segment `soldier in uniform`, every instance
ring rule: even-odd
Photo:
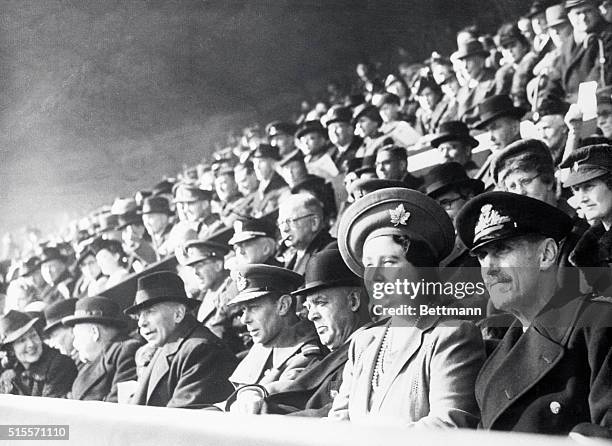
[[[169,200],[162,196],[146,197],[143,202],[142,212],[142,217],[143,223],[152,241],[152,246],[155,251],[156,255],[158,261],[166,257],[171,254],[167,242],[169,234],[172,228],[171,218],[173,214],[170,208]]]
[[[250,405],[251,399],[249,393],[241,394],[241,388],[246,385],[258,385],[267,392],[272,391],[280,383],[296,379],[304,370],[323,356],[317,335],[311,322],[298,319],[295,310],[295,302],[290,293],[303,283],[303,276],[286,269],[268,265],[256,264],[236,267],[236,283],[239,294],[229,303],[240,306],[243,311],[241,319],[246,326],[254,341],[254,345],[232,374],[230,380],[238,389],[228,401],[226,408],[229,409],[232,405],[237,404],[236,408]]]
[[[260,264],[265,264],[275,266],[284,266],[276,259],[277,247],[277,242],[276,242],[278,230],[276,223],[269,215],[258,219],[237,220],[234,224],[234,234],[228,243],[234,248],[237,265]]]
[[[62,325],[72,328],[75,348],[83,364],[72,386],[70,398],[77,400],[92,400],[114,402],[118,402],[118,391],[117,386],[120,382],[136,380],[136,364],[134,358],[136,351],[140,346],[139,342],[126,336],[127,321],[121,314],[120,307],[110,299],[98,296],[80,298],[76,304],[73,314],[62,319]]]
[[[591,295],[578,296],[558,286],[557,273],[560,245],[573,226],[569,216],[555,207],[536,199],[506,192],[489,192],[478,196],[467,203],[457,218],[458,231],[463,242],[479,260],[484,283],[496,308],[510,313],[516,318],[482,368],[476,382],[476,396],[481,412],[481,426],[486,429],[562,435],[574,430],[585,432],[600,429],[605,435],[612,424],[612,385],[610,381],[612,374],[612,305],[609,298]]]
[[[219,216],[225,226],[230,227],[237,218],[243,218],[249,215],[247,205],[242,199],[243,198],[238,188],[235,178],[234,169],[231,167],[226,167],[215,172],[215,190],[220,203]]]
[[[5,369],[0,376],[0,393],[33,396],[64,398],[70,390],[77,373],[77,369],[71,358],[44,344],[35,326],[39,318],[32,318],[28,314],[12,310],[0,318],[0,347],[7,355]]]
[[[49,286],[41,296],[41,300],[47,304],[51,304],[59,300],[68,299],[72,296],[76,283],[76,278],[72,276],[68,267],[67,258],[62,254],[58,248],[54,247],[44,247],[40,259],[40,266],[42,276]]]
[[[351,272],[344,263],[337,249],[327,249],[313,256],[307,266],[304,285],[291,294],[305,297],[305,306],[308,311],[308,317],[314,324],[321,342],[331,352],[320,361],[312,365],[293,381],[279,382],[275,387],[274,392],[266,395],[259,386],[252,386],[252,405],[241,409],[260,410],[252,413],[271,413],[321,417],[326,416],[342,381],[342,371],[347,360],[350,341],[359,330],[369,321],[368,312],[367,297],[363,291],[361,279]]]
[[[225,400],[231,394],[232,388],[228,378],[237,363],[235,357],[224,344],[207,328],[201,325],[189,311],[201,303],[187,297],[183,281],[174,273],[161,271],[139,278],[134,304],[124,312],[137,318],[140,333],[149,345],[158,348],[150,363],[146,368],[131,400],[132,404],[167,407],[200,408]]]
[[[228,301],[236,295],[235,286],[232,282],[229,271],[225,269],[224,256],[228,254],[230,250],[229,246],[222,240],[219,234],[223,235],[226,231],[203,240],[194,240],[186,242],[181,250],[177,251],[177,259],[179,263],[193,270],[198,279],[199,294],[198,299],[201,303],[197,313],[197,320],[206,326],[211,332],[224,341],[233,352],[237,354],[245,349],[245,333],[244,324],[240,323],[238,311],[234,308],[228,306]]]
[[[265,215],[277,209],[279,200],[282,195],[288,193],[288,187],[286,182],[276,171],[276,164],[280,159],[278,148],[273,147],[267,144],[259,144],[251,156],[256,177],[259,181],[257,197],[253,204],[253,209],[252,216],[257,217]]]
[[[234,168],[234,177],[242,197],[235,206],[241,209],[241,214],[248,216],[253,216],[254,211],[253,207],[258,197],[258,192],[259,182],[256,176],[253,165],[252,160],[245,160],[245,161],[237,164]]]
[[[266,132],[268,139],[270,145],[278,148],[280,156],[285,156],[296,148],[295,143],[295,138],[294,136],[297,129],[297,125],[291,122],[273,121],[266,126]]]
[[[213,213],[211,207],[212,191],[203,189],[194,184],[186,183],[177,183],[173,190],[179,221],[174,227],[169,238],[176,241],[180,234],[192,230],[196,232],[200,238],[204,238],[221,227],[222,223],[218,215]]]

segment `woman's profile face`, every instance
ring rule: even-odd
[[[417,282],[421,280],[421,275],[416,267],[405,258],[405,248],[395,240],[392,235],[385,235],[366,240],[363,247],[362,261],[365,268],[364,279],[365,284],[373,303],[389,306],[397,306],[411,303],[410,287],[404,287],[405,282]],[[378,291],[375,296],[374,291]],[[395,286],[399,283],[399,287]]]

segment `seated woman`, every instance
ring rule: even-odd
[[[109,240],[101,239],[91,244],[94,251],[96,260],[103,274],[109,277],[104,284],[104,289],[110,288],[120,283],[129,275],[129,271],[127,270],[126,255],[120,242],[116,240]]]
[[[0,347],[4,355],[2,363],[3,372],[0,376],[0,393],[33,396],[55,397],[62,398],[71,390],[72,384],[77,374],[77,369],[72,359],[43,343],[35,325],[38,319],[31,318],[28,314],[12,310],[0,319]]]
[[[338,241],[343,260],[357,274],[363,277],[370,296],[372,313],[381,319],[378,325],[359,333],[353,340],[349,350],[349,358],[343,373],[343,382],[329,414],[330,418],[355,421],[372,421],[417,426],[440,427],[475,427],[480,419],[474,393],[476,377],[485,359],[484,345],[479,331],[472,323],[444,318],[430,312],[439,313],[436,308],[443,308],[444,299],[434,293],[412,292],[411,284],[437,282],[437,264],[451,252],[455,238],[452,223],[444,210],[432,199],[418,192],[403,188],[388,188],[371,193],[356,201],[344,214],[339,225]],[[400,287],[389,288],[400,282]]]

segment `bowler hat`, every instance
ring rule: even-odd
[[[168,200],[164,197],[160,196],[154,196],[152,197],[148,197],[144,199],[142,210],[140,214],[160,213],[168,215],[172,215],[172,214]]]
[[[53,260],[58,260],[65,263],[67,259],[66,258],[57,247],[48,247],[43,247],[40,257],[40,264]]]
[[[124,313],[128,315],[139,313],[143,309],[148,308],[156,304],[164,302],[175,302],[184,304],[191,308],[195,308],[200,305],[200,301],[188,298],[185,291],[185,286],[183,281],[177,274],[167,271],[160,271],[143,276],[137,280],[137,290],[133,305],[125,309]]]
[[[425,176],[425,183],[423,187],[425,193],[432,198],[436,198],[450,189],[455,187],[458,188],[467,187],[471,189],[476,196],[484,190],[484,183],[477,179],[473,179],[468,176],[464,167],[460,164],[456,162],[449,162],[433,167]]]
[[[44,310],[44,314],[47,325],[43,328],[43,333],[48,336],[54,329],[62,325],[62,320],[63,318],[74,314],[75,306],[78,299],[74,298],[61,300],[47,306]]]
[[[91,296],[79,299],[76,303],[74,309],[74,313],[61,319],[62,324],[68,326],[73,326],[80,323],[90,323],[106,325],[122,328],[127,325],[127,321],[122,317],[119,305],[112,300],[108,298],[100,296]]]
[[[260,143],[251,154],[251,157],[256,158],[269,158],[273,159],[277,161],[280,160],[280,156],[278,147],[274,147],[268,144]]]
[[[478,141],[469,134],[469,129],[465,123],[461,121],[448,121],[443,123],[439,126],[438,133],[434,135],[433,139],[430,142],[431,146],[436,148],[442,143],[450,141],[461,141],[467,144],[473,148],[479,145]]]
[[[570,233],[573,224],[571,218],[563,211],[540,200],[514,193],[497,191],[484,193],[475,197],[466,203],[456,218],[458,234],[461,240],[468,249],[474,250],[494,242],[515,237],[534,234],[552,238],[559,242]]]
[[[187,203],[201,201],[209,201],[212,199],[213,193],[211,190],[201,189],[198,185],[189,183],[178,183],[173,187],[174,203]]]
[[[231,305],[242,303],[273,294],[281,295],[290,293],[303,283],[303,278],[300,274],[285,268],[263,264],[239,265],[235,270],[235,283],[239,293],[228,304]]]
[[[326,127],[329,127],[330,124],[337,122],[343,122],[351,125],[352,117],[352,111],[350,107],[338,105],[333,105],[328,111],[321,119],[322,124]]]
[[[234,231],[233,236],[229,241],[229,244],[233,245],[260,237],[266,237],[275,239],[277,231],[276,222],[266,216],[259,218],[240,219],[235,221],[233,227]]]
[[[487,125],[496,119],[505,116],[513,117],[519,120],[525,114],[525,110],[515,107],[509,96],[505,95],[496,95],[487,99],[480,104],[478,108],[479,118],[480,119],[473,127],[477,129],[482,129]]]
[[[343,214],[339,223],[338,236],[338,244],[342,257],[349,268],[358,276],[363,277],[364,271],[362,260],[363,247],[366,240],[381,236],[407,236],[412,239],[423,241],[429,247],[434,258],[439,261],[448,256],[454,247],[455,239],[455,232],[451,221],[447,214],[435,200],[417,191],[405,188],[389,188],[376,191],[366,195],[353,203]]]
[[[284,166],[289,163],[295,161],[303,161],[304,157],[303,153],[300,149],[296,149],[290,152],[279,161],[279,166]]]
[[[567,24],[569,23],[564,5],[562,4],[559,4],[550,6],[546,9],[546,19],[548,28],[553,27],[563,24]]]
[[[297,129],[297,125],[295,123],[279,121],[273,121],[267,125],[265,129],[267,134],[268,138],[281,134],[292,136],[294,135]]]
[[[305,135],[311,133],[318,133],[326,137],[327,137],[327,133],[326,129],[322,125],[320,120],[310,120],[306,121],[299,126],[295,134],[295,138],[300,138]]]
[[[570,172],[563,183],[563,187],[570,187],[594,179],[607,175],[612,174],[612,145],[606,144],[598,144],[578,148],[568,156],[568,158],[558,167],[563,168],[569,168]]]
[[[473,39],[465,42],[461,42],[459,46],[458,45],[458,50],[454,53],[454,57],[458,59],[463,59],[472,56],[480,56],[485,58],[489,56],[489,54],[484,48],[481,42],[477,39]]]
[[[361,278],[354,274],[346,265],[343,260],[339,250],[335,249],[324,249],[311,257],[306,266],[304,277],[304,285],[290,294],[295,295],[307,295],[319,290],[337,287],[359,287],[363,284]]]
[[[9,312],[0,318],[0,345],[5,345],[15,341],[23,335],[38,322],[39,318],[33,318],[29,315],[25,313],[13,310],[10,310]]]
[[[382,125],[383,121],[378,109],[378,108],[372,105],[365,103],[360,105],[359,105],[354,109],[353,116],[353,122],[352,120],[353,125],[358,121],[360,117],[365,116],[373,121],[377,122],[379,126]]]
[[[505,171],[512,160],[524,160],[535,169],[549,170],[552,176],[554,173],[554,162],[550,150],[542,140],[533,139],[517,140],[495,154],[491,163],[491,175],[496,185],[503,181],[507,174]]]

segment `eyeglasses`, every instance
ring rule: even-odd
[[[510,192],[514,192],[518,190],[524,190],[537,178],[541,176],[541,174],[538,174],[531,177],[522,178],[516,181],[517,182],[506,183],[506,190]]]
[[[459,200],[466,199],[462,196],[460,195],[455,198],[443,199],[438,201],[441,207],[442,207],[446,210],[450,210],[451,209],[453,204]]]
[[[277,221],[278,226],[281,227],[287,227],[287,226],[291,227],[295,227],[296,222],[297,222],[301,220],[315,215],[316,214],[308,214],[306,215],[290,219],[280,220]]]

